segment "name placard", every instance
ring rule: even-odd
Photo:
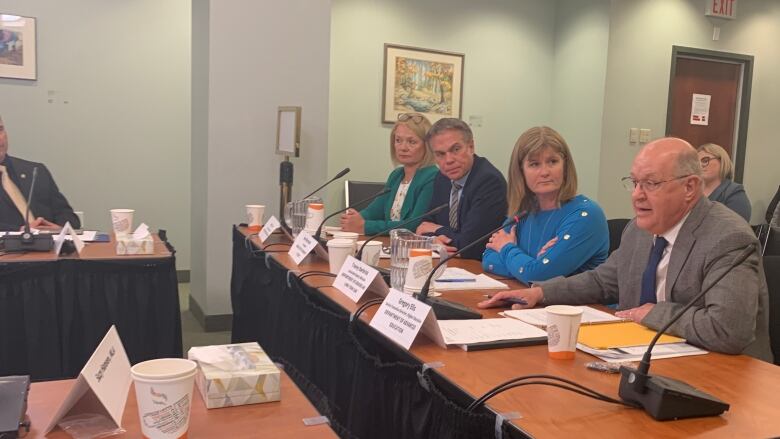
[[[292,258],[296,265],[300,264],[303,259],[312,251],[317,244],[317,241],[307,232],[305,230],[301,230],[295,239],[288,253],[288,255]]]
[[[116,329],[113,325],[107,333],[81,371],[73,387],[45,429],[44,435],[54,429],[63,417],[85,413],[99,413],[110,417],[116,426],[120,427],[129,388],[131,383],[130,364]]]
[[[394,289],[390,289],[389,293],[369,324],[371,326],[399,345],[408,350],[419,332],[431,310],[430,306],[408,295]]]
[[[263,227],[258,236],[259,241],[262,243],[276,230],[281,226],[280,222],[275,216],[271,216],[266,222]]]
[[[333,286],[347,296],[354,302],[358,302],[366,291],[372,286],[376,289],[381,289],[381,285],[374,285],[378,281],[387,288],[377,270],[351,256],[347,256],[346,260],[342,266]],[[382,294],[378,290],[377,294]]]

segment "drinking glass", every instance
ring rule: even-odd
[[[395,229],[390,232],[391,248],[391,287],[399,291],[403,291],[404,283],[405,283],[409,257],[409,250],[413,248],[420,248],[431,249],[433,244],[434,238],[415,234],[407,229]]]

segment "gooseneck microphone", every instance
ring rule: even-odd
[[[30,206],[33,202],[34,190],[37,179],[38,169],[36,165],[33,169],[31,184],[27,199],[27,207],[24,216],[24,229],[21,235],[14,236],[7,234],[3,239],[4,247],[4,251],[9,252],[35,251],[42,252],[49,252],[53,247],[53,237],[49,234],[42,234],[36,235],[31,232],[29,220],[30,212]]]
[[[365,199],[359,201],[353,204],[335,212],[331,214],[324,218],[322,222],[319,226],[314,237],[324,247],[326,247],[323,240],[321,238],[321,232],[323,227],[327,220],[333,217],[338,214],[342,213],[349,209],[353,208],[356,206],[372,201],[377,198],[390,192],[390,188],[386,188],[381,191]]]
[[[350,172],[350,168],[348,167],[346,168],[345,168],[341,171],[335,176],[319,187],[307,195],[301,198],[301,199],[305,199],[313,195],[334,181],[342,177],[348,173]]]
[[[755,242],[745,247],[742,251],[727,268],[707,287],[694,297],[660,329],[650,343],[637,369],[624,366],[620,368],[621,378],[618,394],[623,400],[642,408],[656,420],[665,420],[707,416],[717,416],[729,409],[729,405],[715,397],[698,390],[686,383],[666,377],[649,375],[651,352],[654,346],[662,334],[724,277],[748,258],[755,250]]]
[[[356,254],[355,258],[360,260],[364,249],[368,242],[395,229],[398,229],[426,217],[437,213],[445,208],[449,207],[449,203],[445,203],[420,215],[402,222],[390,228],[384,230],[365,239],[365,241]]]
[[[328,185],[350,172],[350,168],[346,167],[332,178],[307,195],[301,198],[301,201],[313,195]],[[281,217],[280,226],[289,234],[291,233],[292,229],[287,225],[284,213],[285,209],[284,205],[282,204],[280,205]]]
[[[423,286],[417,295],[417,299],[422,302],[426,303],[432,307],[437,319],[442,320],[481,319],[482,315],[461,304],[438,298],[428,297],[428,295],[432,278],[438,269],[448,260],[453,258],[482,242],[501,229],[515,225],[523,218],[527,215],[527,211],[515,216],[511,222],[503,224],[480,237],[460,249],[447,259],[441,254],[440,262],[436,265],[428,276]]]

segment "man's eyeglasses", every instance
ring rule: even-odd
[[[707,167],[712,160],[720,160],[719,157],[715,157],[705,156],[700,159],[701,166],[704,168],[705,167]]]
[[[690,174],[676,177],[666,180],[659,181],[645,180],[637,180],[632,177],[625,177],[621,179],[621,183],[626,190],[633,192],[638,185],[642,191],[651,192],[655,191],[660,188],[663,183],[685,178],[690,176],[693,174]]]
[[[399,113],[398,116],[398,121],[403,122],[407,122],[405,121],[411,120],[415,123],[419,124],[423,122],[423,120],[425,120],[424,116],[421,115],[416,113]]]

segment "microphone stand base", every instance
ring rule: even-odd
[[[666,377],[649,375],[646,379],[646,386],[637,386],[635,382],[639,379],[636,369],[623,366],[620,368],[621,378],[619,389],[619,395],[624,401],[643,408],[653,419],[661,421],[696,417],[717,416],[728,410],[730,405],[683,382]]]
[[[482,315],[468,307],[457,303],[438,298],[431,297],[427,297],[424,302],[431,306],[435,315],[438,320],[456,320],[477,319],[481,319]]]
[[[40,234],[38,235],[32,235],[26,238],[22,235],[7,235],[0,240],[3,245],[4,252],[50,252],[53,248],[53,239],[51,234]]]

